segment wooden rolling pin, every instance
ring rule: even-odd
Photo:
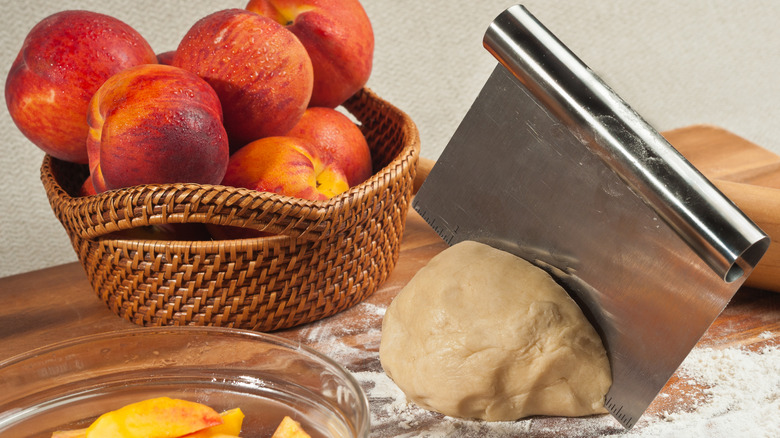
[[[663,133],[669,142],[766,233],[773,240],[767,252],[743,285],[780,293],[780,157],[734,134],[720,128],[706,125],[696,125]],[[413,187],[415,194],[428,175],[436,161],[421,157]]]
[[[780,189],[717,179],[712,179],[713,184],[730,199],[770,237],[772,241],[768,250],[744,284],[749,287],[780,292]]]

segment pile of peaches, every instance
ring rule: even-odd
[[[125,23],[108,15],[78,10],[63,11],[41,20],[28,34],[7,78],[5,92],[7,107],[18,128],[33,143],[52,156],[70,162],[88,164],[90,174],[82,189],[82,196],[142,184],[175,183],[222,184],[313,200],[326,200],[369,178],[373,172],[369,148],[358,126],[336,108],[365,85],[372,69],[374,39],[370,21],[358,0],[251,0],[245,8],[221,10],[199,19],[189,30],[174,51],[156,53],[139,33]]]

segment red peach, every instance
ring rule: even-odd
[[[263,138],[250,143],[237,151],[230,158],[223,185],[245,188],[311,200],[326,200],[349,189],[346,177],[340,170],[334,168],[312,154],[313,147],[304,140],[299,138],[277,136]],[[229,226],[220,226],[209,224],[207,227],[212,237],[217,240],[268,237],[273,234],[252,229]]]
[[[299,122],[285,135],[305,139],[314,149],[314,154],[342,171],[345,175],[350,186],[354,186],[363,182],[373,174],[371,152],[364,136],[358,127],[344,114],[334,109],[318,107],[310,107],[304,114]]]
[[[93,182],[92,176],[90,174],[87,178],[82,185],[79,192],[79,196],[87,196],[94,195],[98,193]]]
[[[5,98],[11,117],[24,135],[33,143],[54,157],[73,162],[87,163],[87,154],[85,143],[88,129],[86,119],[87,107],[93,94],[109,77],[131,66],[157,62],[154,52],[144,38],[124,22],[109,16],[92,12],[75,10],[59,12],[44,19],[34,26],[25,39],[22,47],[11,67],[5,84]]]
[[[175,54],[175,50],[170,50],[172,51],[168,51],[162,52],[157,54],[157,59],[158,63],[166,65],[172,65],[173,61],[173,58]]]
[[[342,171],[319,157],[312,154],[312,147],[303,139],[291,137],[266,137],[250,143],[233,154],[230,159],[222,185],[247,188],[259,191],[268,192],[311,200],[326,200],[349,189],[346,177]]]
[[[292,33],[279,24],[270,19],[242,9],[228,9],[208,15],[193,25],[178,46],[173,61],[173,65],[189,70],[203,77],[216,91],[223,105],[225,127],[229,137],[233,151],[252,141],[265,137],[284,134],[299,120],[309,103],[313,82],[311,61],[304,47]]]
[[[365,85],[372,71],[374,44],[374,33],[369,19],[359,0],[250,0],[245,8],[271,18],[286,26],[297,36],[306,48],[311,58],[314,70],[314,87],[310,105],[334,108],[342,103]]]
[[[95,188],[100,192],[101,178],[107,190],[141,184],[186,182],[208,184],[217,184],[223,179],[229,155],[228,141],[222,122],[221,106],[217,95],[207,83],[195,74],[176,67],[158,64],[150,64],[130,68],[110,78],[98,89],[90,103],[88,118],[90,129],[87,143],[91,173]]]

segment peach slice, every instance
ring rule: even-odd
[[[214,409],[199,403],[165,397],[159,397],[127,405],[119,409],[103,414],[88,427],[85,434],[86,438],[173,438],[199,431],[203,429],[222,424],[222,417]]]
[[[277,428],[272,437],[273,438],[310,438],[309,434],[305,432],[299,423],[288,416],[285,416]]]

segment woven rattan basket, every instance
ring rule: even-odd
[[[409,116],[365,88],[343,105],[357,120],[371,147],[375,173],[369,180],[328,201],[308,201],[232,187],[189,184],[143,185],[85,197],[75,196],[87,175],[86,166],[69,163],[46,156],[41,167],[41,178],[54,213],[62,223],[97,295],[118,315],[140,325],[211,325],[274,331],[321,319],[353,306],[373,293],[394,268],[398,257],[420,149],[418,131]],[[277,234],[273,237],[227,240],[182,241],[139,240],[112,237],[112,232],[168,223],[202,223],[252,228]]]

